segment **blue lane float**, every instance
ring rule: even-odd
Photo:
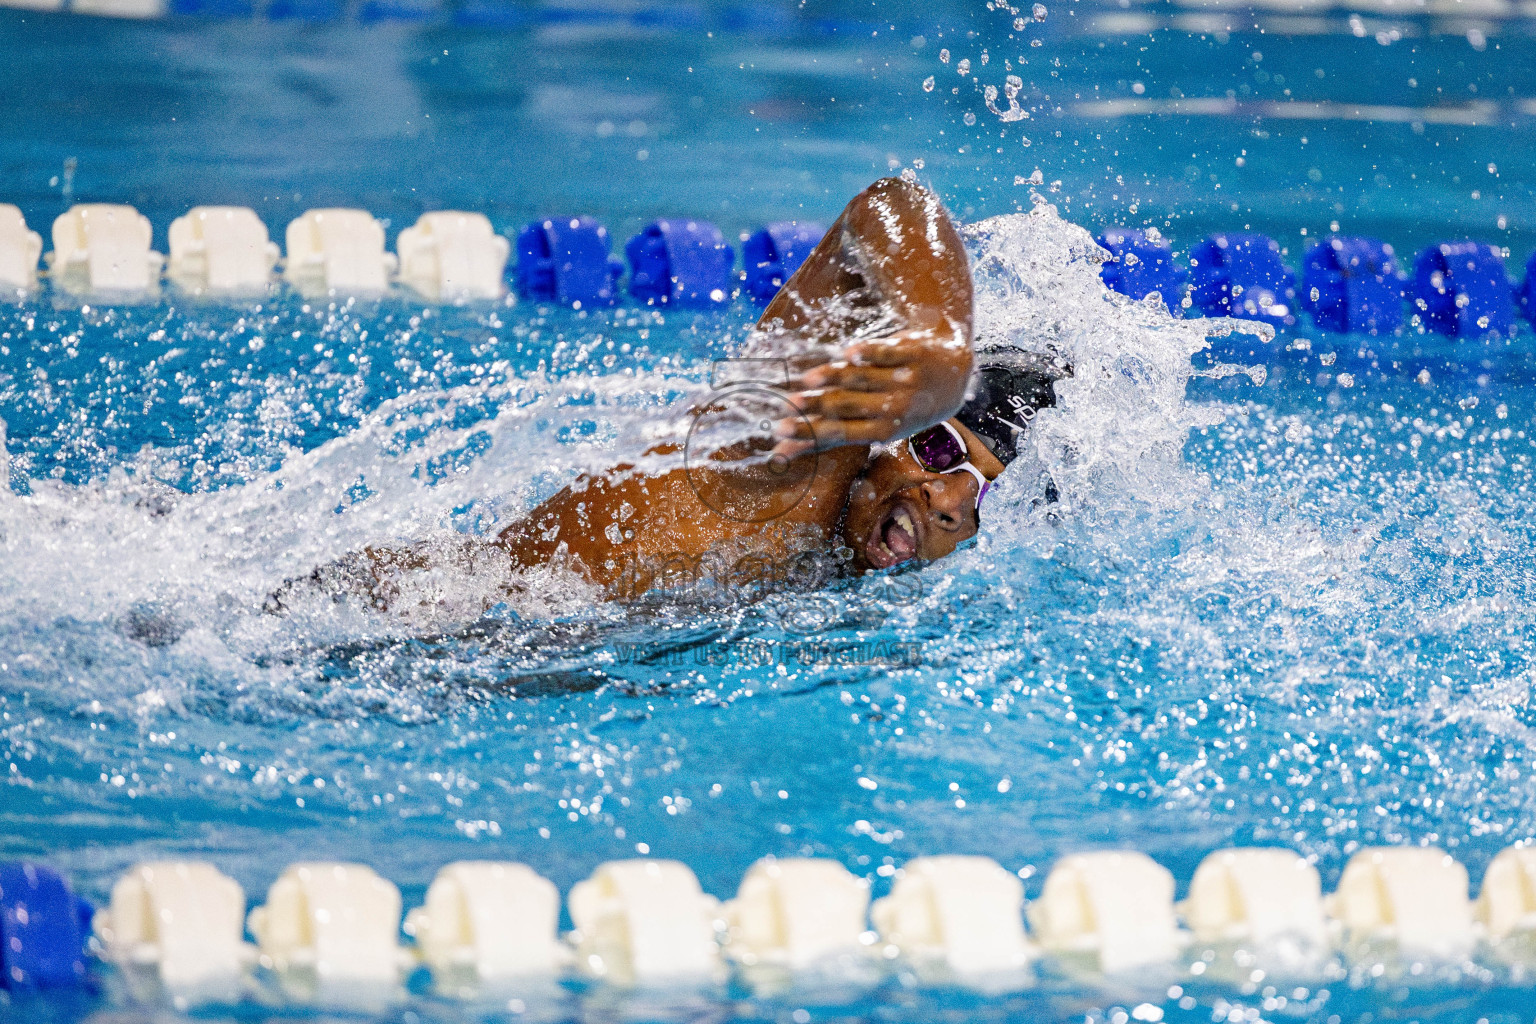
[[[1304,307],[1308,309],[1319,327],[1342,333],[1359,332],[1373,334],[1393,333],[1403,324],[1404,281],[1393,248],[1388,244],[1374,238],[1333,236],[1313,244],[1306,254],[1302,290]]]
[[[743,259],[746,289],[751,298],[759,304],[766,305],[804,262],[825,234],[825,228],[820,223],[789,221],[771,223],[760,228],[748,237],[743,243]]]
[[[46,866],[25,862],[0,862],[0,988],[15,989],[71,987],[83,984],[88,973],[84,953],[92,911],[89,904],[75,896],[62,877]]]
[[[1192,248],[1189,255],[1192,305],[1204,316],[1227,316],[1265,321],[1279,328],[1296,324],[1295,278],[1283,261],[1278,243],[1262,234],[1230,233],[1213,235]]]
[[[1106,286],[1112,290],[1138,300],[1157,291],[1169,307],[1178,307],[1187,278],[1185,270],[1176,264],[1170,247],[1159,238],[1155,239],[1140,229],[1110,228],[1099,237],[1098,242],[1114,258],[1101,266],[1101,276]]]
[[[265,12],[268,19],[274,21],[296,21],[329,22],[339,20],[343,13],[341,5],[335,0],[272,0]]]
[[[1508,334],[1514,327],[1513,290],[1501,252],[1489,244],[1465,241],[1434,245],[1426,248],[1416,256],[1414,271],[1414,304],[1429,329],[1453,337],[1475,337],[1489,333]]]
[[[1525,279],[1517,285],[1506,271],[1503,249],[1471,241],[1442,243],[1417,254],[1411,278],[1404,275],[1390,244],[1367,237],[1331,237],[1309,246],[1300,288],[1276,241],[1253,233],[1217,233],[1191,248],[1186,272],[1157,232],[1118,227],[1106,230],[1097,241],[1113,258],[1099,271],[1106,287],[1139,300],[1157,291],[1172,309],[1187,308],[1190,316],[1236,316],[1288,327],[1296,324],[1299,308],[1311,313],[1320,329],[1340,333],[1391,334],[1403,329],[1402,295],[1411,299],[1416,327],[1457,337],[1512,337],[1517,315],[1536,324],[1536,254],[1527,262]],[[772,222],[743,237],[744,271],[733,278],[734,251],[718,227],[706,221],[661,219],[652,223],[624,246],[632,269],[630,295],[637,303],[692,308],[726,308],[739,289],[759,304],[768,303],[817,246],[824,233],[820,223]],[[547,219],[525,225],[517,234],[516,288],[525,298],[581,308],[617,304],[625,262],[611,252],[611,235],[591,217]],[[438,211],[400,236],[398,275],[383,250],[383,231],[364,210],[307,211],[302,222],[324,214],[327,223],[342,215],[371,229],[374,267],[367,285],[329,280],[329,287],[382,292],[400,282],[434,303],[442,298],[429,284],[447,272],[434,264],[446,250],[458,260],[498,261],[482,278],[499,283],[507,244],[481,215]],[[170,283],[200,293],[214,289],[206,264],[216,249],[271,252],[240,270],[238,288],[266,288],[277,252],[253,211],[236,207],[197,207],[171,225]],[[44,284],[56,290],[111,293],[118,289],[152,294],[161,284],[160,256],[148,251],[150,224],[129,206],[80,203],[65,213],[71,219],[108,209],[142,225],[138,256],[91,260],[91,267],[150,267],[132,284],[80,281],[56,268],[40,282],[37,269],[41,236],[29,229],[16,206],[0,204],[11,220],[0,224],[0,284],[26,292]],[[456,218],[457,227],[425,248],[421,238],[408,255],[405,234],[425,232],[428,219]],[[129,244],[115,237],[82,241],[75,255]],[[245,0],[170,0],[188,9]],[[289,283],[304,256],[289,248]],[[500,298],[500,286],[475,288],[480,298]],[[334,0],[280,0],[282,4],[306,6]],[[427,0],[367,0],[376,4],[431,3]],[[48,255],[79,267],[65,251]],[[221,226],[214,234],[202,234],[216,219]],[[279,0],[267,12],[276,18]]]
[[[255,6],[251,0],[172,0],[167,11],[174,15],[215,18],[231,18],[250,19],[256,15]]]
[[[441,13],[440,6],[435,0],[367,0],[356,13],[359,24],[370,25],[397,22],[424,22],[438,20]]]
[[[631,269],[630,294],[643,303],[693,308],[712,308],[726,305],[731,299],[731,273],[735,255],[718,227],[706,221],[661,219],[656,221],[627,242],[626,251]]]
[[[1536,326],[1536,252],[1533,252],[1527,261],[1525,271],[1525,277],[1517,297],[1521,309],[1525,316],[1532,324]]]
[[[623,268],[622,262],[611,254],[610,236],[606,228],[591,217],[553,218],[528,224],[518,233],[516,278],[520,293],[536,300],[583,306],[612,305],[618,300],[617,282]]]

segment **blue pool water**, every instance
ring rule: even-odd
[[[1304,242],[1333,230],[1381,235],[1401,252],[1467,235],[1526,254],[1536,246],[1532,146],[1536,44],[1524,23],[1231,13],[1059,3],[1024,30],[980,5],[782,9],[752,28],[705,8],[680,28],[615,17],[535,17],[517,28],[194,21],[130,23],[2,10],[0,193],[42,231],[71,201],[133,202],[157,229],[198,202],[251,205],[274,233],[310,206],[360,205],[400,230],[429,208],[482,210],[502,232],[547,213],[591,213],[624,238],[656,215],[710,216],[733,236],[771,218],[827,219],[874,177],[911,168],[972,228],[981,322],[1026,344],[1056,343],[1080,368],[1039,433],[1063,500],[1049,516],[1027,505],[1021,472],[999,485],[976,543],[941,565],[747,605],[608,609],[550,580],[482,619],[461,593],[405,620],[329,603],[262,615],[271,588],[349,550],[504,522],[573,476],[637,450],[753,322],[744,300],[719,313],[426,306],[403,294],[372,302],[197,303],[170,292],[145,305],[100,307],[43,294],[0,309],[0,396],[12,485],[0,503],[0,856],[46,859],[98,903],[129,864],[170,854],[213,860],[257,899],[290,860],[363,860],[419,901],[437,866],[462,857],[524,860],[567,890],[603,860],[646,853],[683,860],[722,898],[763,854],[831,856],[885,891],[902,861],[936,852],[985,853],[1021,875],[1032,897],[1055,858],[1082,849],[1134,847],[1168,865],[1183,889],[1205,853],[1230,844],[1283,844],[1314,858],[1330,888],[1352,851],[1370,844],[1438,844],[1480,873],[1496,852],[1536,833],[1536,737],[1529,694],[1536,623],[1529,328],[1499,346],[1420,335],[1339,338],[1302,325],[1274,339],[1219,337],[1102,295],[1077,226],[1156,225],[1182,250],[1211,230],[1253,228],[1280,238],[1294,267]],[[1032,988],[999,996],[923,984],[898,969],[869,984],[632,994],[585,986],[528,995],[520,1010],[453,1003],[423,990],[382,1013],[281,1008],[270,989],[196,1019],[1105,1021],[1135,1019],[1530,1021],[1536,990],[1492,956],[1420,971],[1340,961],[1320,976],[1211,983],[1180,965],[1127,979],[1080,979],[1045,964]],[[169,1007],[137,1004],[109,971],[98,995],[0,1001],[5,1020],[180,1020]],[[978,90],[1014,72],[1032,117],[1001,125]]]

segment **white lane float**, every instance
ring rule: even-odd
[[[720,953],[716,938],[719,902],[703,892],[694,873],[683,863],[667,860],[637,859],[603,863],[589,878],[573,887],[568,899],[579,963],[586,972],[618,983],[646,985],[685,983],[714,977],[720,966]]]
[[[569,951],[559,940],[557,930],[561,898],[555,885],[524,864],[506,862],[462,861],[441,868],[428,890],[424,905],[409,912],[404,931],[413,936],[423,958],[441,982],[456,972],[470,972],[482,982],[556,973],[569,959]]]
[[[431,301],[497,300],[505,293],[504,275],[510,252],[510,241],[494,232],[491,223],[483,214],[454,211],[438,211],[423,214],[413,226],[402,231],[396,241],[400,281]]]
[[[76,14],[85,14],[103,17],[137,19],[150,19],[163,17],[166,13],[167,4],[165,0],[71,0],[70,11]]]
[[[1111,973],[1173,960],[1185,943],[1185,935],[1178,927],[1173,903],[1174,885],[1173,874],[1144,854],[1130,851],[1106,851],[1069,855],[1056,864],[1047,878],[1041,896],[1029,906],[1029,921],[1040,945],[1053,952],[1093,956],[1102,972]]]
[[[263,964],[277,971],[311,972],[320,982],[383,984],[395,982],[412,959],[400,946],[401,898],[397,887],[364,865],[332,862],[305,862],[290,865],[268,891],[266,904],[251,910],[247,925],[258,943]]]
[[[1016,970],[1028,964],[1031,952],[1022,917],[1024,895],[1021,881],[992,859],[978,856],[947,855],[918,858],[905,864],[889,896],[875,902],[872,911],[873,924],[883,941],[914,961],[939,961],[958,974],[984,974]]]
[[[1411,953],[1450,957],[1467,952],[1476,940],[1467,869],[1441,849],[1424,847],[1420,848],[1368,848],[1358,851],[1348,862],[1334,894],[1327,901],[1328,914],[1340,924],[1348,940],[1355,943],[1390,942]]]
[[[1236,848],[1217,851],[1205,857],[1195,872],[1188,897],[1180,909],[1195,938],[1202,942],[1241,942],[1263,945],[1290,939],[1308,948],[1322,948],[1327,942],[1327,927],[1319,872],[1304,858],[1290,850],[1274,848]]]
[[[1536,939],[1536,846],[1523,844],[1502,850],[1486,868],[1480,895],[1475,906],[1475,916],[1485,929],[1489,940],[1501,942],[1514,936]]]
[[[41,236],[29,228],[21,211],[16,205],[0,204],[0,289],[29,291],[37,285],[37,269],[43,245]]]
[[[385,292],[396,264],[395,257],[385,251],[384,226],[365,210],[328,208],[309,210],[290,223],[286,230],[286,253],[285,278],[303,294],[322,295],[333,292],[345,295],[365,295]]]
[[[247,897],[239,884],[208,863],[193,861],[142,862],[120,877],[112,888],[110,906],[96,914],[92,925],[103,946],[105,959],[124,965],[153,968],[168,987],[176,988],[235,982],[255,959],[255,950],[242,940]]]
[[[183,289],[197,293],[260,293],[268,287],[281,251],[270,239],[266,227],[252,209],[232,206],[197,206],[172,222],[169,229],[169,254],[168,275]]]
[[[131,206],[115,204],[77,204],[56,218],[52,228],[53,250],[47,255],[50,271],[57,285],[73,292],[144,293],[156,287],[164,258],[151,250],[152,228],[149,220]]]
[[[753,864],[741,882],[736,898],[726,903],[723,909],[729,937],[726,952],[732,959],[747,965],[770,964],[801,970],[825,959],[861,950],[869,901],[869,883],[851,874],[841,863],[827,859],[766,857]]]

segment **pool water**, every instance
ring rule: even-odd
[[[1284,844],[1314,859],[1330,889],[1352,851],[1371,844],[1435,844],[1480,873],[1496,852],[1536,833],[1531,643],[1536,637],[1529,329],[1497,342],[1328,336],[1303,325],[1275,338],[1219,331],[1104,295],[1083,227],[1156,225],[1182,250],[1211,230],[1253,228],[1280,238],[1294,267],[1305,242],[1333,230],[1381,235],[1400,251],[1467,235],[1508,247],[1516,264],[1533,248],[1533,39],[1516,20],[1470,29],[1417,18],[1277,26],[1243,12],[1199,16],[1060,3],[1023,30],[984,5],[799,10],[748,33],[708,14],[690,29],[550,18],[507,31],[452,26],[108,21],[0,10],[3,192],[42,231],[71,201],[131,201],[157,228],[199,202],[251,205],[274,233],[310,206],[360,205],[400,230],[429,208],[480,210],[505,232],[546,213],[591,213],[623,239],[657,215],[709,216],[733,236],[772,218],[830,218],[871,179],[911,169],[969,226],[981,328],[1031,347],[1053,344],[1078,367],[1027,456],[996,488],[976,542],[942,564],[744,603],[597,607],[567,581],[534,579],[520,599],[481,615],[473,593],[437,593],[430,611],[396,617],[322,600],[263,614],[273,588],[357,547],[492,528],[563,485],[681,427],[714,359],[743,342],[756,311],[563,310],[530,303],[440,309],[410,298],[198,303],[169,292],[141,305],[101,306],[44,293],[0,309],[0,411],[11,472],[0,508],[0,856],[46,859],[98,904],[131,863],[171,855],[211,859],[258,900],[288,861],[329,857],[370,863],[417,904],[437,867],[463,857],[523,860],[567,890],[605,859],[645,855],[682,859],[722,899],[764,854],[831,856],[885,891],[904,860],[941,851],[994,856],[1035,894],[1055,858],[1083,849],[1139,848],[1172,869],[1182,892],[1202,856],[1225,845]],[[384,1010],[301,1009],[262,987],[244,1005],[197,1010],[195,1019],[1020,1020],[1529,1021],[1536,998],[1523,972],[1483,953],[1473,965],[1336,962],[1316,977],[1207,980],[1198,950],[1167,970],[1105,980],[1042,964],[1030,988],[985,994],[891,970],[872,979],[634,994],[586,984],[465,1006],[414,983],[408,1001]],[[140,1004],[110,971],[100,994],[0,1002],[6,1020],[179,1020],[169,1006]],[[980,93],[1016,73],[1031,118],[1002,124]],[[1049,510],[1030,502],[1035,471],[1051,472],[1062,500]]]

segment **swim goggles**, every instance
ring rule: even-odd
[[[928,472],[943,475],[963,471],[973,476],[978,484],[976,503],[978,508],[991,483],[969,460],[968,444],[958,431],[946,421],[913,435],[907,440],[908,450],[918,465]]]

